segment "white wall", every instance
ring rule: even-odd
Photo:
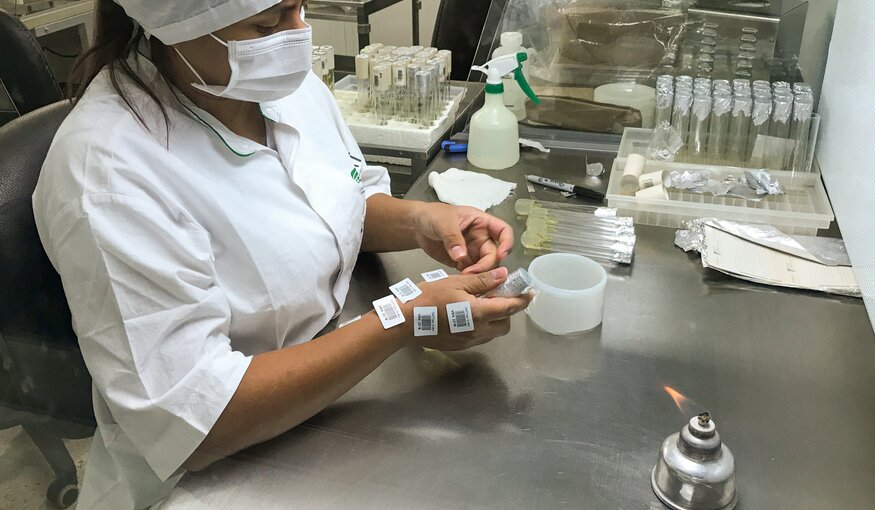
[[[838,5],[823,86],[820,110],[823,117],[817,154],[823,173],[824,180],[857,276],[862,288],[870,318],[875,328],[875,167],[872,163],[875,146],[875,3],[871,0],[842,0]]]
[[[838,0],[809,0],[809,7],[800,54],[800,63],[805,81],[813,85],[817,97],[821,90],[829,45]]]
[[[408,46],[412,44],[412,0],[405,0],[375,14],[370,17],[371,27],[370,38],[372,42],[378,42],[389,45],[402,46]],[[314,29],[314,44],[330,44],[335,46],[338,54],[347,55],[355,55],[359,50],[357,42],[357,28],[355,23],[346,23],[307,19]],[[429,46],[439,5],[441,0],[421,0],[420,21],[420,45]]]

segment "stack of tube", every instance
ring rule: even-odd
[[[335,51],[333,46],[327,45],[321,46],[313,46],[312,53],[311,68],[314,74],[322,79],[323,82],[332,90],[334,89],[335,79]]]
[[[527,215],[526,229],[521,236],[521,242],[525,248],[539,251],[562,252],[579,254],[606,264],[631,264],[636,239],[632,217],[616,217],[616,210],[547,202],[520,200],[516,206],[517,212]]]
[[[813,96],[811,87],[800,82],[792,86],[786,82],[751,81],[747,79],[717,80],[702,77],[661,75],[657,78],[655,119],[658,126],[669,122],[684,142],[684,146],[675,157],[676,161],[806,172],[810,169],[812,148],[810,143]]]
[[[428,129],[443,113],[450,99],[450,78],[452,58],[452,51],[420,46],[403,47],[387,46],[377,43],[363,48],[355,60],[357,95],[356,107],[359,112],[375,114],[378,124],[385,125],[390,121],[409,122]]]

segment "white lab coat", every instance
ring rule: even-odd
[[[169,137],[156,111],[144,117],[154,131],[146,131],[111,86],[107,74],[100,74],[59,129],[47,157],[33,199],[37,227],[48,256],[61,276],[86,364],[94,380],[94,404],[98,425],[83,482],[78,508],[120,509],[148,507],[167,495],[181,476],[180,466],[204,439],[235,391],[253,355],[312,339],[338,312],[343,304],[362,237],[366,198],[375,193],[389,193],[389,178],[384,168],[367,167],[326,86],[311,73],[292,97],[261,105],[277,151],[235,135],[191,102],[168,100]],[[130,87],[134,100],[146,113],[155,107],[145,95]],[[139,71],[150,80],[154,79],[155,69],[146,61]]]

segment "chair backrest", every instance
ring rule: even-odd
[[[452,63],[451,80],[467,80],[470,69],[473,64],[484,29],[484,25],[491,10],[495,14],[500,14],[507,0],[441,0],[432,36],[432,46],[442,49],[452,50]],[[494,26],[491,34],[487,34],[490,44],[494,35]],[[486,61],[485,55],[478,64]]]
[[[36,38],[16,17],[0,9],[0,79],[19,114],[22,115],[62,99],[63,94],[46,60],[41,47]]]
[[[0,127],[0,213],[0,342],[6,356],[11,357],[2,368],[7,379],[12,379],[13,388],[0,395],[7,403],[57,416],[87,419],[91,416],[90,381],[71,323],[71,317],[60,278],[45,254],[36,229],[31,200],[42,166],[54,135],[71,108],[69,101],[61,101],[34,111]],[[13,392],[16,378],[22,378],[34,385],[25,392]]]

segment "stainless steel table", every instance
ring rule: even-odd
[[[746,284],[703,269],[699,261],[672,246],[674,230],[642,226],[633,267],[613,271],[608,284],[604,323],[600,328],[575,338],[553,337],[539,331],[522,314],[513,319],[512,334],[467,352],[444,354],[411,349],[398,353],[330,408],[291,432],[186,477],[167,502],[166,508],[514,508],[662,509],[650,488],[650,475],[661,441],[687,421],[661,388],[668,384],[710,409],[736,459],[741,509],[826,509],[875,507],[875,337],[861,301]],[[385,295],[388,284],[436,267],[422,252],[361,257],[343,319],[369,309],[371,300]],[[501,172],[499,177],[519,182],[518,195],[527,196],[522,173],[545,173],[574,180],[582,171],[581,157],[555,151],[549,156],[526,154],[519,167]],[[432,163],[431,170],[467,166],[463,156],[441,156]],[[435,200],[423,177],[410,189],[410,198]],[[508,267],[526,266],[534,256],[518,248],[507,261]],[[493,210],[519,227],[511,199]],[[540,188],[539,197],[562,199]]]

